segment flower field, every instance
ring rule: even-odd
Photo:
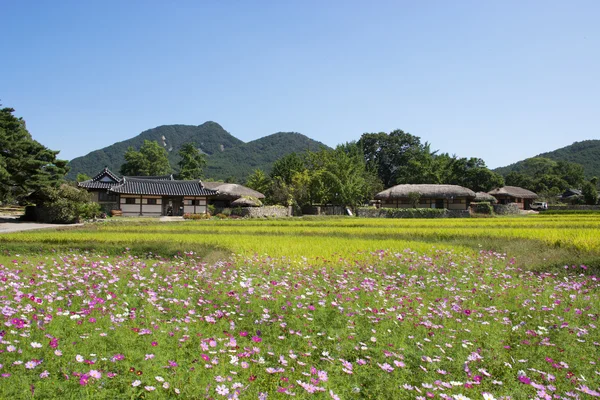
[[[509,255],[445,241],[443,235],[435,234],[433,221],[405,221],[338,219],[291,221],[198,221],[176,224],[110,224],[75,230],[30,232],[0,236],[0,248],[5,249],[0,268],[0,306],[3,316],[0,350],[0,398],[130,399],[153,398],[261,399],[300,398],[347,399],[582,399],[600,397],[599,280],[586,265],[571,265],[546,271],[532,270]],[[440,231],[480,232],[497,240],[500,231],[528,230],[527,239],[551,248],[557,245],[547,239],[561,230],[598,232],[598,220],[561,217],[437,221]],[[140,256],[133,250],[142,243],[159,248],[162,240],[191,248],[200,241],[233,249],[236,255],[208,263],[205,256],[189,251],[173,256]],[[26,254],[14,252],[24,243],[34,243],[45,249],[64,244],[83,248],[86,241],[103,244],[95,249]],[[566,243],[567,233],[559,246],[594,255],[593,249],[577,249],[577,242]],[[119,251],[107,255],[110,246]]]

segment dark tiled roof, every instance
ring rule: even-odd
[[[120,182],[95,182],[91,180],[86,180],[88,181],[79,182],[77,186],[82,187],[88,189],[108,189],[116,185],[120,184]]]
[[[203,186],[201,181],[164,180],[131,178],[124,178],[123,183],[110,189],[111,192],[123,194],[148,195],[181,196],[213,196],[218,194],[218,191],[208,189]]]
[[[89,189],[107,189],[113,186],[121,183],[121,179],[113,173],[106,167],[102,171],[93,178],[82,182],[79,182],[77,186]]]
[[[125,176],[122,178],[127,179],[133,179],[152,180],[169,181],[173,181],[174,179],[172,173],[171,175],[153,176]]]

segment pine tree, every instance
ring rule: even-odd
[[[184,180],[201,179],[203,176],[203,169],[206,165],[206,160],[204,154],[192,143],[185,143],[180,149],[178,153],[181,159],[178,163],[180,169],[179,171],[178,178]]]
[[[67,161],[55,158],[59,152],[51,150],[34,140],[26,128],[23,120],[14,116],[14,108],[2,108],[0,112],[0,201],[36,202],[36,196],[41,189],[48,187],[58,187],[63,180],[68,170]]]

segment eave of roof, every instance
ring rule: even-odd
[[[218,194],[218,191],[208,189],[203,186],[201,181],[153,180],[155,179],[137,179],[125,179],[121,185],[115,186],[110,188],[111,192],[122,194],[143,195],[178,196],[214,196]]]

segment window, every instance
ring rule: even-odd
[[[136,204],[136,199],[134,198],[126,198],[125,200],[125,204]]]
[[[189,200],[189,205],[194,206],[199,206],[201,205],[200,202],[202,200],[198,199],[192,199],[194,200]]]
[[[99,202],[115,202],[117,201],[117,197],[116,194],[113,194],[105,192],[99,192]]]
[[[149,198],[148,200],[147,198],[147,204],[150,205],[156,205],[157,203],[157,199],[153,198]]]

